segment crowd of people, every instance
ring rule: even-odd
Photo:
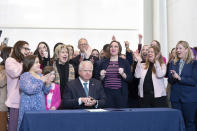
[[[112,41],[104,45],[100,52],[96,49],[92,49],[88,43],[87,39],[83,38],[79,39],[78,44],[79,51],[75,50],[72,45],[67,45],[63,43],[57,43],[53,48],[53,56],[51,57],[50,48],[46,42],[40,42],[33,53],[29,47],[29,43],[25,41],[17,41],[13,47],[6,46],[2,43],[0,48],[2,60],[0,64],[0,129],[6,131],[8,126],[8,131],[19,131],[23,116],[26,111],[54,110],[73,109],[96,108],[147,108],[162,107],[178,109],[182,112],[187,131],[195,131],[196,127],[197,97],[197,47],[190,47],[188,42],[184,41],[179,41],[169,54],[168,60],[162,55],[160,42],[153,40],[150,44],[142,46],[141,42],[142,36],[139,35],[139,45],[136,51],[130,50],[130,43],[127,41],[123,42],[126,49],[125,53],[122,52],[122,44],[116,40],[115,36],[112,37]],[[165,84],[164,79],[168,79],[168,85]]]

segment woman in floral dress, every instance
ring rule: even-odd
[[[19,83],[20,83],[21,96],[20,103],[19,111],[18,128],[19,131],[21,123],[22,122],[23,116],[26,111],[36,111],[45,110],[45,98],[44,94],[48,94],[51,87],[50,74],[48,74],[44,76],[41,75],[41,71],[38,57],[34,55],[30,55],[26,57],[25,58],[23,62],[23,72],[25,72],[21,75]]]

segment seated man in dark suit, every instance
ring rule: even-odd
[[[67,83],[67,86],[65,90],[64,91],[62,102],[63,107],[66,108],[70,108],[74,109],[81,108],[102,108],[105,106],[106,96],[101,82],[100,81],[93,78],[92,77],[93,66],[92,62],[88,61],[82,61],[79,65],[79,71],[78,69],[79,75],[79,77],[74,80]]]

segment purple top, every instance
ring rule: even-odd
[[[104,85],[105,88],[118,89],[122,87],[121,84],[121,77],[118,70],[119,68],[118,61],[110,61],[108,66],[106,70],[106,73]]]

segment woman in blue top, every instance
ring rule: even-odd
[[[196,61],[192,59],[192,57],[189,45],[186,41],[179,41],[176,46],[176,55],[174,60],[170,63],[169,68],[168,80],[171,85],[171,99],[170,97],[171,103],[173,108],[178,109],[182,111],[186,126],[186,130],[189,131],[195,131],[195,116],[197,109],[197,63]]]
[[[18,128],[19,131],[21,123],[22,122],[23,116],[26,111],[32,111],[45,110],[45,98],[44,93],[47,94],[48,94],[51,86],[50,75],[50,74],[43,76],[40,74],[41,72],[40,66],[39,59],[37,56],[33,55],[26,56],[23,62],[23,72],[25,72],[21,75],[19,83],[20,85],[21,94],[19,111]]]

